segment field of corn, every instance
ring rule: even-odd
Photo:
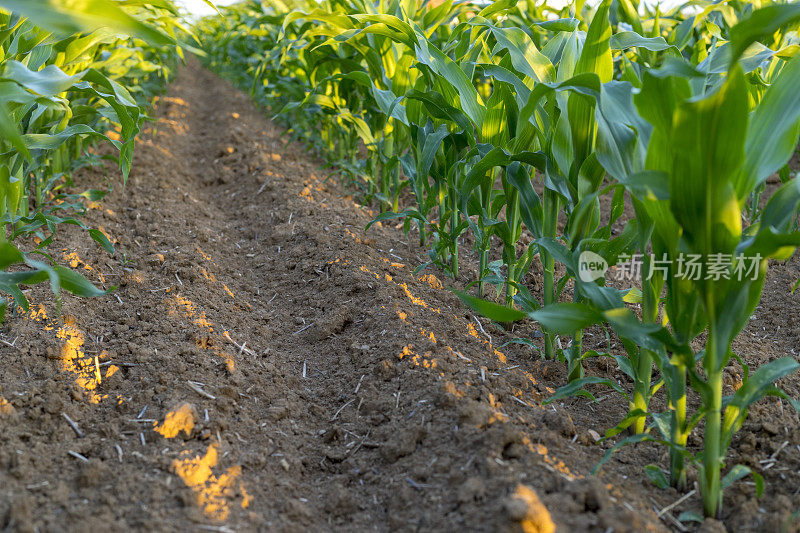
[[[800,220],[800,3],[695,0],[667,6],[629,0],[569,3],[559,8],[537,0],[479,1],[244,0],[203,19],[187,21],[169,0],[0,0],[0,258],[5,360],[16,369],[0,381],[0,430],[12,435],[0,451],[0,483],[35,493],[27,499],[0,488],[0,528],[53,530],[55,522],[29,511],[34,506],[97,507],[119,528],[192,530],[329,529],[680,531],[800,531],[800,326],[798,319]],[[35,447],[31,426],[66,424],[68,442],[50,441],[39,453],[68,450],[63,459],[24,466],[14,447]],[[81,388],[68,400],[34,400],[57,396],[50,359]],[[29,476],[57,472],[52,482]],[[76,413],[96,421],[89,431]]]

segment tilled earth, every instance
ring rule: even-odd
[[[22,531],[89,530],[413,530],[652,531],[681,528],[675,519],[682,511],[700,509],[697,494],[657,515],[683,495],[656,489],[643,473],[644,464],[665,464],[664,449],[646,446],[619,452],[596,477],[588,473],[611,444],[594,440],[625,415],[623,399],[598,390],[599,404],[583,398],[547,405],[541,404],[564,380],[562,364],[542,362],[528,346],[503,343],[536,328],[526,324],[513,334],[477,318],[447,289],[453,284],[436,269],[411,274],[425,254],[394,225],[362,230],[375,214],[358,206],[300,145],[291,144],[243,94],[190,61],[156,106],[154,128],[138,143],[134,168],[124,189],[116,172],[109,172],[116,189],[99,204],[90,204],[87,222],[115,239],[116,255],[110,257],[79,230],[60,228],[52,252],[100,286],[118,288],[108,296],[89,300],[65,296],[60,316],[53,296],[40,286],[29,291],[31,310],[6,319],[0,338],[0,528]],[[800,507],[800,426],[797,415],[777,400],[760,403],[734,443],[730,464],[744,463],[764,472],[768,497],[756,500],[753,484],[742,481],[727,492],[725,522],[705,521],[704,531],[799,530],[790,515]],[[799,271],[797,258],[774,267],[758,315],[736,347],[751,366],[798,350],[798,297],[788,292]],[[97,168],[79,175],[82,186],[103,187],[106,173]],[[623,379],[604,360],[587,364],[588,373]],[[800,397],[797,376],[782,384]]]

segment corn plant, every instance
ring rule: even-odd
[[[71,181],[69,175],[84,159],[84,150],[94,141],[108,142],[119,151],[119,163],[125,178],[130,169],[134,140],[145,116],[143,107],[163,83],[178,53],[176,33],[180,31],[176,9],[170,2],[159,2],[157,7],[144,7],[140,3],[88,0],[65,7],[42,0],[25,1],[3,0],[0,4],[0,22],[5,29],[0,34],[0,157],[0,244],[3,249],[1,290],[13,296],[16,304],[27,309],[27,302],[18,285],[35,283],[48,279],[57,296],[61,288],[87,297],[103,293],[79,275],[63,267],[34,260],[12,243],[21,236],[35,234],[41,241],[30,253],[37,254],[54,263],[45,250],[58,224],[67,223],[77,225],[89,231],[90,236],[112,254],[114,248],[102,232],[86,227],[77,217],[63,214],[72,211],[80,215],[83,206],[69,201],[75,198],[58,191]],[[22,272],[8,273],[6,268],[18,263],[27,265],[30,269]],[[98,199],[103,193],[99,191],[89,191],[88,195]],[[119,135],[106,133],[115,126],[119,128]],[[134,37],[120,37],[118,31]]]
[[[363,188],[365,201],[377,201],[383,212],[372,222],[404,218],[407,231],[413,219],[433,263],[459,277],[459,238],[468,231],[475,239],[480,297],[488,281],[505,290],[504,305],[460,294],[469,305],[500,323],[530,318],[543,325],[545,357],[565,359],[569,382],[553,398],[587,393],[585,386],[602,384],[625,395],[629,412],[606,438],[630,428],[633,434],[616,445],[654,439],[670,449],[670,480],[678,489],[686,486],[685,461],[700,463],[706,514],[718,515],[723,487],[749,472],[737,466],[720,478],[727,446],[753,401],[767,394],[786,396],[771,383],[796,368],[792,359],[780,359],[746,375],[745,384],[729,398],[722,399],[721,372],[734,356],[729,347],[759,299],[768,259],[788,256],[797,244],[798,188],[785,165],[797,144],[799,105],[791,88],[797,84],[797,5],[767,1],[756,11],[749,2],[691,2],[667,11],[626,0],[553,9],[545,4],[507,0],[485,5],[347,0],[315,3],[299,0],[290,4],[249,2],[229,9],[230,18],[204,20],[202,33],[211,66],[251,89],[254,99],[278,112],[293,134],[321,152],[338,171]],[[581,277],[580,260],[589,251],[613,266],[635,251],[646,255],[638,288],[621,290]],[[607,323],[623,343],[624,355],[582,349],[582,329]],[[627,386],[583,373],[583,358],[611,355],[633,384]],[[686,279],[681,253],[717,261],[712,279]],[[537,259],[542,264],[544,292],[539,303],[525,287],[524,276]],[[760,209],[765,179],[777,171],[784,186]],[[704,423],[704,451],[693,456],[687,448],[688,435]],[[611,229],[623,213],[626,195],[637,215],[614,237]],[[653,413],[651,400],[660,390],[665,392],[669,408]],[[742,263],[754,263],[750,279],[730,279]],[[685,399],[691,387],[703,401],[692,413]],[[611,209],[605,218],[599,208],[602,196],[611,195]],[[408,187],[415,203],[402,207],[399,194]],[[570,335],[569,346],[559,349],[555,335]],[[523,230],[533,236],[533,243],[519,249]],[[705,333],[705,348],[697,353],[691,345]],[[490,263],[490,251],[499,245],[500,262]],[[571,283],[573,302],[560,301]],[[556,280],[556,263],[564,266],[565,274]],[[628,307],[639,304],[638,316]]]
[[[758,221],[742,228],[747,200],[769,175],[783,167],[796,148],[800,121],[796,91],[790,90],[799,82],[800,62],[796,57],[785,62],[755,107],[749,101],[742,55],[762,32],[771,34],[782,25],[798,17],[797,6],[773,6],[757,12],[731,31],[731,66],[720,85],[694,84],[683,73],[699,78],[705,75],[677,62],[668,62],[661,70],[645,71],[635,96],[629,85],[613,82],[604,86],[597,115],[600,126],[598,160],[632,195],[640,229],[640,250],[652,247],[653,258],[645,262],[641,320],[621,304],[620,295],[576,280],[576,291],[582,292],[586,303],[559,303],[527,314],[556,332],[571,333],[596,323],[607,322],[614,328],[631,356],[621,367],[635,382],[629,415],[608,436],[633,424],[635,434],[619,442],[606,456],[623,445],[650,439],[670,447],[670,480],[675,487],[685,487],[685,458],[699,462],[705,515],[720,516],[723,488],[751,471],[742,465],[734,466],[723,479],[721,473],[728,446],[747,416],[747,408],[765,395],[788,396],[772,383],[799,368],[793,357],[782,357],[752,372],[731,350],[732,341],[745,325],[759,301],[769,258],[787,258],[800,243],[800,235],[792,227],[800,205],[800,187],[796,181],[788,182],[769,199]],[[746,368],[742,387],[723,399],[722,372],[733,358]],[[652,413],[656,437],[644,428],[650,396],[664,383],[670,409],[664,413]],[[507,320],[521,317],[508,308],[464,298],[487,316]],[[703,451],[694,457],[686,448],[688,435],[701,421],[705,422]],[[555,397],[567,395],[590,383],[604,383],[624,393],[620,387],[605,380],[589,378],[564,387]],[[551,241],[548,245],[568,270],[576,269],[575,257]],[[686,399],[687,386],[692,388],[701,396],[702,405],[689,417]],[[703,265],[694,279],[686,270],[686,254]],[[702,332],[707,335],[704,350],[696,354],[690,345]],[[651,385],[652,361],[660,369],[661,381]],[[662,285],[667,288],[663,308],[657,304]],[[631,102],[638,112],[625,116],[625,111]],[[661,311],[667,326],[657,319]]]
[[[693,98],[688,81],[665,70],[645,75],[642,90],[635,97],[637,111],[652,127],[646,153],[623,160],[607,152],[600,159],[638,201],[638,210],[653,225],[652,250],[665,272],[667,294],[663,311],[671,328],[636,320],[627,310],[604,310],[602,316],[623,336],[635,339],[641,346],[653,346],[671,407],[668,413],[652,415],[661,438],[640,433],[621,442],[617,446],[644,440],[659,440],[671,448],[671,482],[680,488],[685,482],[684,461],[688,434],[704,418],[704,449],[697,459],[701,466],[701,488],[706,516],[718,516],[722,507],[722,488],[735,478],[750,471],[737,465],[723,481],[720,474],[731,438],[746,419],[748,406],[765,395],[787,396],[771,383],[799,368],[791,356],[778,359],[752,372],[731,350],[732,341],[745,326],[760,298],[769,258],[787,258],[800,243],[800,235],[790,227],[800,204],[800,187],[795,180],[786,184],[767,202],[759,222],[742,229],[743,210],[749,194],[789,159],[797,143],[800,117],[793,88],[800,80],[800,60],[789,60],[752,113],[748,113],[747,85],[736,55],[724,84],[710,94]],[[723,398],[722,372],[733,357],[745,367],[744,383],[732,396]],[[610,146],[635,143],[631,120],[627,130],[607,131]],[[702,398],[702,405],[694,415],[688,418],[686,400],[687,382]],[[696,278],[688,276],[684,254],[697,258],[702,266]],[[703,352],[695,353],[689,345],[702,332],[708,333]],[[776,10],[768,22],[778,24],[793,11]],[[743,51],[751,38],[740,25],[738,48]]]

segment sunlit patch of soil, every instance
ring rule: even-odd
[[[102,380],[99,361],[107,356],[106,352],[102,352],[94,357],[86,355],[83,348],[85,340],[83,332],[78,328],[74,317],[66,316],[63,325],[57,330],[56,337],[63,340],[59,359],[61,359],[62,371],[75,375],[75,382],[86,392],[91,403],[97,404],[108,396],[96,392]],[[118,368],[110,366],[107,370],[107,377],[111,376]]]
[[[217,347],[218,342],[209,342],[208,340],[214,333],[214,325],[207,317],[204,311],[198,309],[197,305],[184,296],[178,293],[166,301],[169,308],[168,316],[174,316],[180,314],[189,319],[204,332],[205,336],[198,341],[198,346],[205,349],[214,349],[215,354],[224,360],[228,370],[232,372],[235,366],[233,357],[228,353]]]
[[[168,412],[162,424],[154,423],[154,431],[169,439],[177,437],[183,431],[187,437],[191,436],[192,431],[195,426],[196,417],[194,408],[189,403],[184,403],[169,412]]]
[[[173,461],[172,468],[175,474],[179,476],[188,487],[192,488],[197,499],[197,503],[208,517],[216,520],[223,521],[227,519],[231,511],[231,501],[240,496],[242,509],[247,508],[250,504],[251,499],[239,478],[241,474],[241,466],[237,465],[229,468],[223,473],[217,476],[213,472],[213,468],[217,466],[219,458],[218,443],[212,443],[203,456],[193,454],[189,450],[182,452],[181,456]]]

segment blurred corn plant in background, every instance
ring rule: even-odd
[[[75,272],[57,264],[46,251],[57,225],[65,223],[78,225],[111,254],[114,247],[100,230],[87,228],[79,218],[84,208],[81,199],[98,200],[105,192],[93,189],[81,195],[63,194],[64,187],[73,185],[70,175],[79,166],[98,163],[98,157],[86,150],[96,142],[108,143],[118,151],[117,161],[126,179],[130,170],[135,140],[146,117],[145,108],[163,88],[180,55],[179,36],[188,35],[176,7],[168,0],[140,1],[84,0],[64,4],[50,0],[1,0],[0,5],[0,203],[0,264],[2,268],[0,290],[13,296],[15,304],[27,310],[27,300],[19,287],[47,280],[56,296],[63,289],[86,297],[104,293]],[[28,235],[35,236],[37,244],[24,253],[14,241]],[[9,266],[26,265],[8,273]],[[4,299],[0,307],[4,313],[7,303]]]
[[[255,101],[268,108],[293,138],[302,140],[381,211],[371,224],[402,218],[405,232],[418,231],[420,244],[429,247],[430,262],[465,284],[464,302],[502,325],[529,318],[542,325],[545,357],[565,361],[569,382],[552,397],[553,401],[603,384],[624,395],[629,412],[605,437],[631,432],[614,447],[646,440],[660,442],[670,449],[669,483],[684,490],[687,460],[700,465],[705,514],[719,516],[723,488],[750,472],[738,465],[721,474],[730,437],[741,427],[749,405],[765,395],[786,395],[772,384],[796,368],[798,362],[786,357],[752,371],[729,348],[759,300],[768,260],[790,257],[797,245],[798,185],[788,164],[800,135],[800,104],[797,100],[798,5],[779,2],[690,2],[667,10],[630,0],[611,0],[554,8],[544,2],[505,0],[484,4],[400,0],[248,1],[223,10],[224,16],[207,18],[198,25],[208,66],[250,90]],[[644,255],[642,274],[630,287],[607,286],[604,276],[584,278],[581,258],[588,252],[612,268],[634,253]],[[611,327],[625,353],[600,352],[582,347],[582,330],[598,323]],[[724,260],[713,279],[685,279],[682,254]],[[584,375],[584,358],[612,357],[631,383]],[[742,386],[730,397],[722,397],[721,372],[734,359],[746,368]],[[473,242],[477,274],[463,281],[463,242]],[[688,434],[704,424],[704,448],[693,454],[687,448]],[[650,400],[661,389],[667,397],[668,410],[653,413]],[[529,273],[534,264],[542,276],[541,290],[531,291]],[[732,278],[742,262],[754,263],[750,278]],[[698,391],[701,405],[689,409],[687,389]],[[485,300],[491,286],[497,288],[493,300]],[[622,217],[627,205],[636,216]],[[705,349],[695,349],[705,335]]]

